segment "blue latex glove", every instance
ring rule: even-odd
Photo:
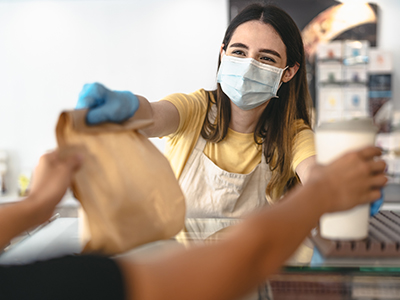
[[[79,95],[78,101],[75,109],[89,108],[86,118],[86,124],[93,125],[105,122],[109,122],[120,123],[132,117],[139,107],[139,100],[135,95],[128,91],[112,91],[108,89],[101,84],[97,83],[93,83],[89,84],[85,84]]]
[[[382,205],[384,200],[384,196],[383,189],[381,191],[381,197],[377,200],[371,203],[370,206],[370,215],[372,216],[376,215],[379,211],[379,210]]]

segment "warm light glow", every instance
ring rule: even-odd
[[[369,2],[370,1],[360,0],[337,0],[340,2],[344,4],[357,4],[357,5],[361,4],[365,4]]]
[[[332,40],[344,32],[362,24],[372,23],[376,23],[376,15],[370,5],[364,2],[353,2],[348,2],[334,6],[322,12],[311,21],[304,29],[302,33],[307,56],[312,57],[316,50],[318,44],[328,42]]]
[[[369,5],[365,3],[363,4],[349,3],[339,5],[335,14],[333,23],[332,21],[330,29],[332,33],[332,38],[337,33],[341,33],[350,28],[359,25],[367,23],[371,23],[376,21],[376,18],[374,12]]]

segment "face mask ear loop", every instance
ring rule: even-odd
[[[218,67],[217,73],[217,77],[218,79],[218,74],[221,67],[223,57],[227,54],[226,53],[224,49],[222,52],[221,58],[221,62],[219,66]]]
[[[226,56],[226,52],[224,49],[221,54],[222,54],[221,57],[221,61],[223,57]]]
[[[226,51],[224,49],[222,52],[221,59],[221,63],[222,65],[222,61],[223,59],[226,55]],[[221,64],[218,68],[218,70],[221,66]]]
[[[279,85],[276,92],[277,94],[283,82],[281,80],[283,76],[284,71],[290,67],[288,66],[286,66],[286,67],[282,69],[282,72]],[[279,98],[279,96],[277,95],[274,97],[272,98]]]
[[[282,69],[281,80],[282,78],[284,73],[289,67],[290,66],[286,66],[286,67]]]

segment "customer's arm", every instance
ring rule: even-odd
[[[33,177],[33,182],[29,194],[25,199],[18,202],[0,207],[0,249],[4,248],[11,239],[25,231],[48,220],[51,216],[55,207],[62,198],[71,182],[72,175],[79,167],[81,163],[81,158],[75,148],[71,148],[61,151],[58,150],[44,155],[40,159],[39,163],[34,172]]]
[[[383,173],[386,164],[373,158],[382,154],[378,148],[370,147],[360,151],[348,154],[326,167],[315,166],[307,183],[302,187],[296,188],[286,196],[286,200],[250,217],[238,226],[226,240],[210,245],[193,248],[150,263],[142,264],[122,260],[118,262],[124,272],[129,299],[160,299],[201,299],[214,300],[233,299],[248,292],[277,270],[294,251],[315,226],[323,213],[349,209],[359,204],[370,202],[380,197],[380,190],[387,180]]]

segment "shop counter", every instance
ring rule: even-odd
[[[400,299],[400,257],[364,257],[360,258],[332,257],[324,257],[315,245],[311,235],[302,244],[279,272],[271,277],[255,291],[243,299],[249,300],[264,299],[305,299],[309,300],[316,299],[328,300],[333,299]],[[11,245],[7,250],[0,254],[0,264],[23,264],[38,260],[42,260],[67,254],[80,253],[81,247],[78,232],[79,218],[71,218],[59,217],[29,235],[25,235]],[[172,239],[159,241],[141,246],[119,256],[129,259],[142,260],[153,259],[180,249],[191,247],[197,244],[210,243],[223,239],[230,227],[242,221],[231,219],[187,219],[184,230]]]

